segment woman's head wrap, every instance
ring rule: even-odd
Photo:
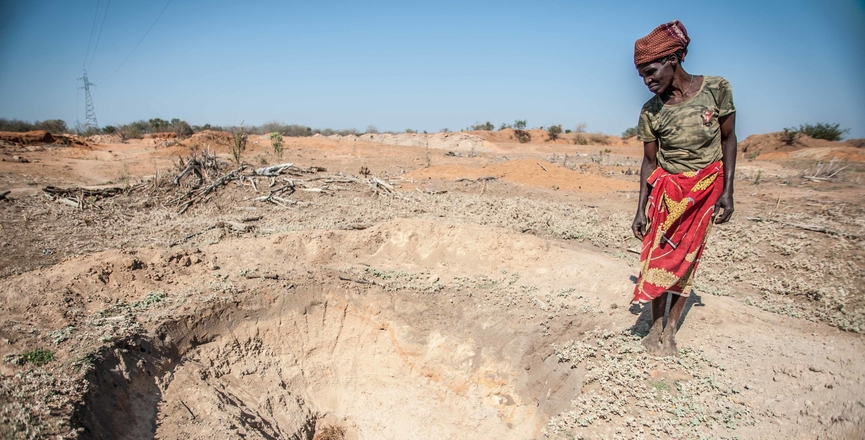
[[[634,63],[638,66],[658,59],[671,54],[679,50],[686,52],[690,39],[683,24],[676,19],[670,22],[659,26],[646,36],[635,41],[634,58]]]

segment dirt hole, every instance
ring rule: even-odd
[[[421,332],[408,323],[389,320],[339,297],[297,294],[290,299],[281,299],[252,311],[237,304],[213,310],[206,315],[181,319],[162,325],[155,335],[122,342],[102,351],[88,376],[92,387],[79,414],[86,438],[243,438],[319,440],[375,438],[463,438],[467,432],[484,432],[495,438],[533,437],[539,427],[538,404],[517,391],[521,368],[506,359],[497,358],[470,335],[463,339],[434,331]]]

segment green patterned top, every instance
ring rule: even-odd
[[[735,112],[731,86],[725,78],[714,76],[704,76],[701,87],[694,96],[681,103],[671,105],[665,103],[656,95],[644,104],[641,111],[637,131],[637,138],[643,142],[658,141],[659,146],[657,160],[660,167],[669,172],[676,173],[699,170],[722,158],[720,127],[719,118]]]

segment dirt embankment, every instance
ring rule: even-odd
[[[53,134],[44,130],[37,130],[26,132],[0,132],[0,148],[5,144],[9,144],[17,146],[37,145],[48,144],[57,144],[83,146],[87,146],[87,141],[83,138],[75,135],[63,134]]]
[[[603,193],[613,191],[625,191],[638,189],[638,184],[580,172],[548,162],[543,162],[530,159],[521,159],[481,167],[455,166],[435,166],[414,171],[403,176],[408,179],[436,179],[455,180],[460,179],[479,180],[499,179],[516,184],[540,187],[557,190],[566,190],[593,193]]]
[[[455,133],[439,133],[431,134],[409,133],[400,133],[396,134],[386,133],[341,136],[337,135],[328,136],[329,139],[340,141],[365,142],[404,146],[425,147],[434,149],[452,151],[467,154],[494,151],[495,147],[489,142],[474,134],[459,132]]]
[[[548,131],[540,129],[524,130],[530,135],[532,143],[556,144],[567,145],[571,144],[586,145],[631,146],[639,146],[643,144],[634,137],[623,139],[618,136],[595,133],[574,132],[568,133],[561,133],[556,140],[552,140]],[[499,143],[511,143],[520,142],[514,129],[507,128],[496,131],[472,131],[471,134],[479,137],[490,142]]]
[[[833,159],[865,162],[865,152],[854,143],[850,142],[836,142],[819,139],[815,139],[803,134],[798,134],[789,141],[785,140],[784,133],[780,132],[759,134],[749,136],[738,144],[739,151],[745,158],[763,160],[788,160],[792,159],[811,160],[829,160]]]

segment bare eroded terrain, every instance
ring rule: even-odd
[[[679,334],[679,358],[656,358],[645,355],[638,340],[648,331],[649,310],[629,305],[636,275],[638,242],[631,235],[641,148],[633,140],[581,145],[532,133],[533,142],[522,144],[505,133],[287,138],[284,158],[275,158],[265,136],[252,136],[241,168],[230,159],[227,133],[200,133],[183,140],[154,138],[124,142],[107,137],[69,145],[4,143],[0,149],[0,190],[12,191],[0,203],[0,356],[0,430],[6,438],[275,438],[300,439],[497,438],[823,438],[856,439],[865,437],[865,292],[862,288],[865,193],[862,149],[845,144],[777,146],[771,135],[749,139],[737,170],[735,220],[714,229]],[[255,169],[282,163],[293,163],[272,176],[255,175]],[[193,153],[201,167],[174,182]]]

